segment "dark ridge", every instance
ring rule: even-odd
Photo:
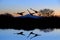
[[[28,30],[32,30],[37,28],[38,29],[47,29],[48,28],[49,29],[60,28],[60,17],[55,16],[54,18],[54,16],[48,17],[44,17],[40,18],[42,17],[35,19],[36,18],[32,18],[26,17],[27,18],[14,17],[13,16],[9,14],[4,14],[6,15],[0,15],[0,29],[19,29]]]

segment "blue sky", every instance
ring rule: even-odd
[[[40,10],[39,9],[49,8],[50,9],[59,9],[60,5],[60,0],[0,0],[0,11],[4,11],[9,10],[10,12],[10,10],[18,12],[16,11],[20,11],[25,10],[31,8]]]

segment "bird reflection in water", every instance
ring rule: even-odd
[[[26,37],[29,38],[30,36],[31,35],[35,35],[29,39],[31,40],[33,38],[38,37],[36,36],[41,36],[41,35],[33,33],[34,32],[30,32],[28,36]]]
[[[34,38],[38,36],[42,36],[38,34],[35,34],[34,36],[29,39],[32,40],[30,39]]]
[[[30,32],[26,39],[24,40],[27,40],[30,36],[31,35],[35,35],[29,39],[31,40],[33,38],[38,37],[36,36],[41,36],[41,35],[33,33],[34,32]],[[18,32],[20,33],[16,33],[16,34],[25,36],[24,32]]]
[[[24,32],[21,32],[16,34],[21,35],[25,36],[26,35],[22,33]]]

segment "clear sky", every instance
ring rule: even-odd
[[[37,9],[38,10],[46,8],[57,10],[60,10],[60,0],[0,0],[0,12],[8,12],[6,11],[15,12],[22,11],[30,8]]]

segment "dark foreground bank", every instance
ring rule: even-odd
[[[53,17],[44,17],[40,18],[42,17],[38,18],[34,19],[36,18],[31,18],[25,17],[27,18],[14,17],[13,16],[9,14],[4,14],[6,15],[0,15],[0,29],[19,29],[30,30],[38,28],[38,29],[42,29],[51,28],[52,29],[56,28],[60,28],[60,18],[55,16],[56,17],[51,16]]]

